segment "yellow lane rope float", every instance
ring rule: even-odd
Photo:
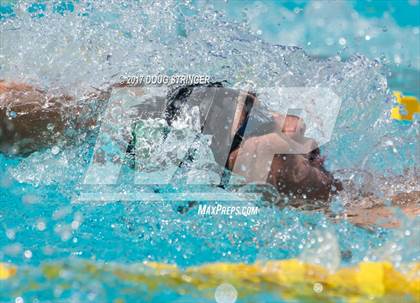
[[[134,288],[142,285],[147,286],[149,292],[158,292],[161,287],[169,288],[182,295],[194,293],[194,295],[212,298],[216,288],[223,283],[228,283],[237,289],[239,298],[266,292],[275,293],[285,300],[297,300],[305,302],[329,302],[338,298],[343,299],[347,302],[398,302],[420,302],[420,262],[404,266],[397,270],[390,262],[361,262],[357,266],[341,268],[334,273],[319,265],[304,263],[297,259],[275,261],[259,262],[254,264],[232,263],[214,263],[181,269],[174,265],[151,262],[127,265],[111,264],[101,264],[85,261],[70,263],[48,263],[41,266],[41,271],[46,280],[55,283],[60,283],[63,273],[75,272],[74,278],[80,275],[101,281],[101,276],[109,278],[111,276],[122,282],[132,284]],[[13,266],[0,263],[0,280],[14,279],[14,277],[29,275],[33,270],[26,268],[18,269]]]
[[[401,92],[395,91],[393,94],[396,101],[399,105],[392,108],[391,113],[391,118],[395,120],[400,120],[413,121],[414,117],[414,114],[420,114],[420,102],[416,97],[412,96],[403,96]]]
[[[6,280],[12,277],[16,274],[16,269],[15,267],[0,263],[0,281],[2,280]]]

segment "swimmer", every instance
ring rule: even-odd
[[[339,188],[339,184],[323,166],[323,160],[315,141],[305,137],[305,122],[297,116],[284,116],[277,113],[264,112],[255,95],[245,92],[226,88],[220,83],[214,83],[207,86],[184,86],[176,89],[169,94],[165,117],[170,126],[177,118],[182,108],[199,106],[203,133],[213,135],[211,146],[216,161],[219,165],[244,176],[247,182],[267,182],[275,186],[280,193],[312,199],[328,199],[330,194]],[[98,113],[74,104],[74,98],[66,95],[53,95],[29,85],[0,81],[0,120],[1,132],[0,151],[7,154],[25,155],[37,150],[48,147],[61,140],[72,141],[73,134],[66,129],[71,126],[80,130],[87,129],[96,123]],[[109,91],[91,95],[85,99],[109,98]],[[240,170],[235,162],[248,164],[246,171]],[[286,154],[293,150],[295,154]]]
[[[330,196],[342,190],[342,186],[324,166],[324,159],[315,141],[304,136],[306,127],[303,119],[293,115],[283,115],[268,111],[258,100],[255,94],[223,87],[222,83],[213,83],[206,86],[185,86],[172,90],[168,95],[166,102],[166,109],[163,115],[169,125],[175,122],[183,109],[198,106],[202,132],[212,136],[211,147],[216,162],[222,167],[243,176],[248,183],[268,183],[283,195],[297,199],[329,201]],[[106,90],[98,90],[84,97],[85,103],[77,104],[72,96],[52,94],[29,85],[4,81],[0,81],[0,150],[3,154],[24,156],[63,141],[71,143],[79,137],[80,133],[87,133],[99,124],[98,120],[109,97],[112,87],[124,87],[124,85],[115,85]],[[371,223],[368,219],[374,218],[375,209],[368,218],[362,218],[360,212],[352,210],[355,224]]]

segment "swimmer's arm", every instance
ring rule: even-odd
[[[59,121],[61,121],[60,112],[55,107],[57,99],[48,98],[46,93],[29,85],[11,82],[1,81],[0,84],[0,151],[7,154],[24,155],[52,144],[55,140],[53,134],[49,134],[48,129],[53,127],[58,132],[63,131]]]
[[[284,135],[276,133],[270,133],[265,135],[248,138],[238,149],[232,152],[229,158],[229,169],[245,177],[248,182],[265,182],[267,178],[274,156],[280,154],[302,153],[307,148]]]
[[[240,126],[243,122],[245,118],[245,106],[246,94],[245,92],[241,92],[237,100],[237,105],[233,120],[231,129],[230,134],[231,138],[233,138]]]
[[[71,140],[65,130],[71,126],[76,130],[81,131],[86,130],[97,123],[95,115],[90,115],[88,107],[79,105],[75,105],[73,97],[66,95],[52,95],[28,84],[0,81],[0,152],[7,154],[22,155],[26,155],[40,149],[48,147],[60,141],[64,141]],[[81,120],[80,116],[89,118]],[[89,96],[90,100],[95,96]]]

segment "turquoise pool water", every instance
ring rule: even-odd
[[[330,143],[323,146],[328,168],[344,179],[353,178],[357,196],[367,191],[385,199],[396,192],[418,190],[418,119],[410,123],[391,121],[389,113],[394,104],[390,92],[395,89],[419,97],[419,4],[415,1],[371,1],[366,6],[356,2],[326,2],[304,1],[204,3],[200,1],[155,3],[132,2],[110,3],[106,1],[2,2],[0,8],[1,43],[0,79],[12,79],[62,91],[81,98],[91,86],[101,87],[116,80],[121,73],[139,72],[146,75],[163,74],[205,74],[216,80],[226,80],[239,87],[249,81],[257,86],[318,86],[331,88],[343,101]],[[93,153],[95,137],[87,137],[76,144],[39,151],[24,158],[0,156],[0,262],[15,264],[20,270],[15,278],[0,282],[0,302],[216,302],[213,297],[193,288],[183,292],[165,285],[152,290],[141,283],[128,282],[112,275],[87,273],[81,264],[87,260],[97,266],[111,263],[136,272],[135,263],[151,261],[175,264],[182,268],[214,262],[250,262],[297,258],[333,269],[354,265],[365,260],[389,260],[397,267],[420,260],[418,219],[411,220],[399,213],[402,224],[399,228],[389,229],[379,227],[361,228],[343,220],[331,220],[351,199],[347,193],[333,199],[330,209],[333,215],[271,206],[262,200],[235,203],[260,206],[259,214],[251,216],[200,216],[195,209],[182,213],[177,210],[187,203],[163,199],[151,202],[142,200],[74,203],[83,191],[82,183]],[[241,296],[236,302],[290,302],[268,290],[257,295]],[[64,263],[59,279],[48,279],[43,267],[54,262]],[[125,167],[118,181],[119,188],[132,189],[131,170]],[[209,198],[202,203],[215,203],[209,196],[220,193],[215,188],[205,188]],[[162,186],[160,192],[173,191],[172,187]]]

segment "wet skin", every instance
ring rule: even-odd
[[[266,182],[274,186],[281,193],[311,200],[316,199],[327,200],[333,192],[341,189],[341,184],[333,179],[331,174],[326,171],[323,164],[324,159],[318,151],[316,141],[305,137],[306,126],[303,120],[293,116],[284,116],[277,113],[272,113],[276,126],[273,132],[260,136],[248,138],[235,150],[229,156],[229,169],[236,173],[243,175],[248,182]],[[0,81],[0,151],[6,154],[22,156],[50,146],[60,141],[72,141],[64,132],[70,125],[79,129],[87,129],[96,124],[96,117],[91,115],[89,119],[81,119],[87,110],[75,104],[73,96],[50,94],[27,84],[10,82]],[[393,220],[392,208],[384,206],[367,209],[359,209],[353,208],[348,210],[348,219],[354,223],[364,226],[371,225],[382,219],[387,219],[381,224],[392,228],[399,224],[397,220]],[[410,200],[412,195],[415,199],[419,196],[415,193],[407,193],[408,197],[393,197],[393,201],[407,214],[413,216],[419,215],[418,201],[414,203],[401,203]],[[106,92],[89,94],[88,98],[95,99],[106,99],[110,95]],[[291,149],[298,151],[294,154],[285,153]],[[238,168],[245,163],[247,167],[244,171]],[[232,130],[232,135],[238,127],[238,123]]]

